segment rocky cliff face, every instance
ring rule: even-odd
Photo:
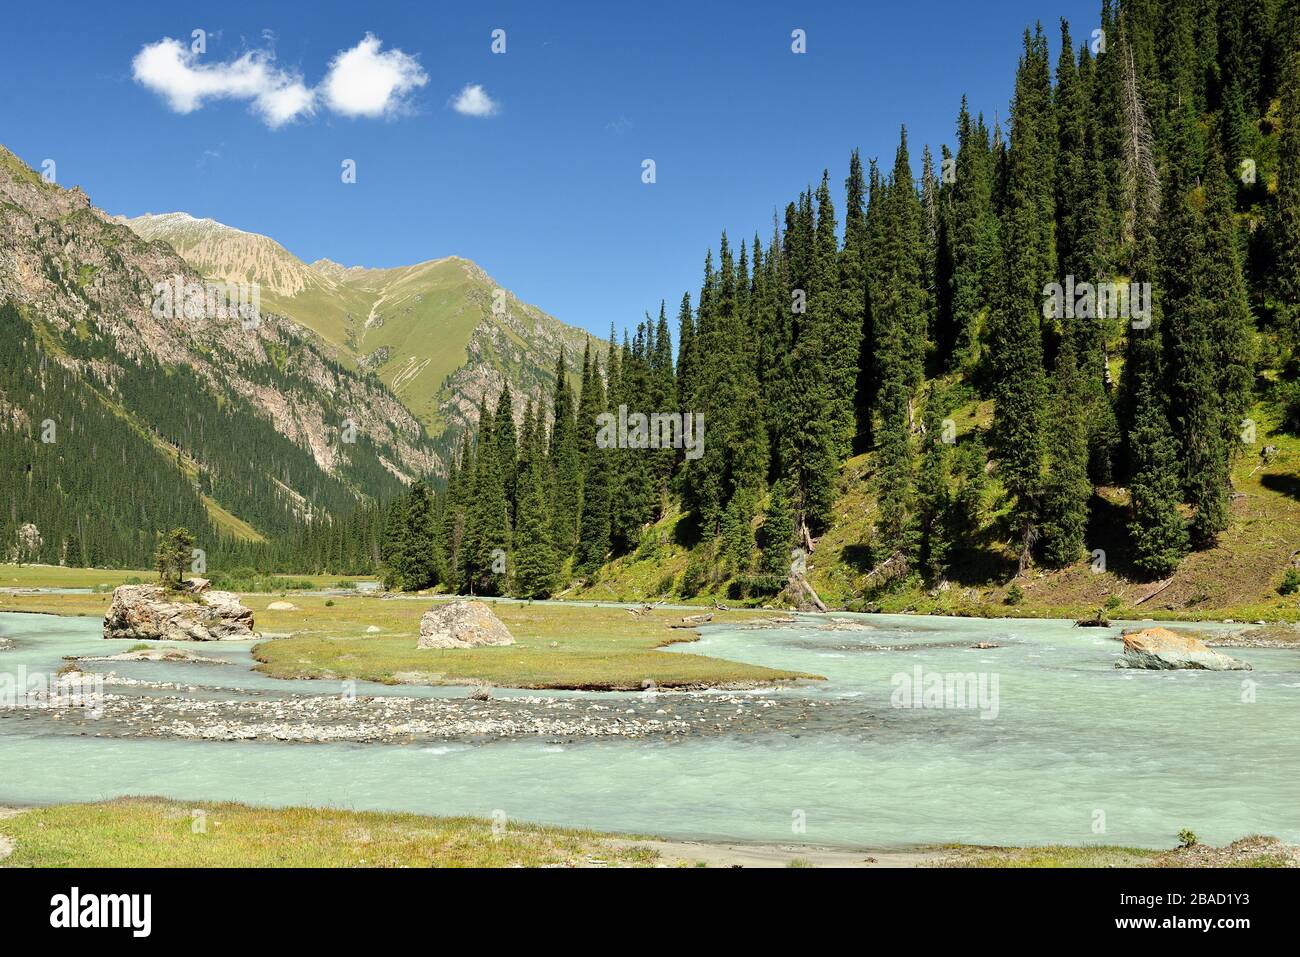
[[[0,146],[0,302],[13,302],[37,331],[44,350],[67,371],[92,383],[105,402],[164,447],[175,447],[180,439],[159,433],[155,421],[132,406],[125,380],[156,367],[181,373],[187,389],[202,389],[211,407],[223,410],[222,422],[199,423],[209,429],[240,429],[249,417],[271,425],[278,436],[309,453],[313,466],[265,476],[283,489],[283,509],[308,511],[321,488],[343,485],[358,498],[380,493],[383,481],[405,482],[421,474],[444,472],[445,465],[420,422],[384,384],[333,359],[330,348],[308,329],[262,305],[259,323],[205,313],[187,317],[183,309],[159,308],[159,283],[201,283],[204,277],[167,243],[147,240],[96,208],[79,188],[65,189],[45,181]],[[204,461],[205,445],[199,441],[174,452],[202,480],[204,473],[266,468],[260,461]],[[11,423],[41,419],[17,397],[0,394],[0,417]],[[294,273],[272,270],[272,289],[294,291]],[[251,262],[248,274],[265,270],[264,261]]]

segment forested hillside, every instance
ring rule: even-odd
[[[1101,588],[1078,587],[1061,604],[1111,596],[1122,603],[1170,586],[1181,569],[1209,570],[1249,554],[1254,595],[1266,593],[1300,545],[1293,495],[1297,328],[1300,317],[1300,11],[1277,0],[1135,0],[1101,7],[1101,32],[1078,44],[1064,22],[1055,63],[1042,26],[1026,31],[1005,129],[963,101],[957,114],[955,143],[917,156],[904,128],[891,162],[851,155],[842,194],[827,171],[763,235],[723,238],[705,257],[701,290],[681,297],[674,357],[663,310],[599,364],[589,356],[578,393],[559,375],[548,407],[528,409],[519,435],[508,404],[483,410],[478,440],[462,447],[445,491],[420,485],[389,510],[383,555],[392,583],[540,596],[581,586],[587,594],[629,598],[705,594],[809,600],[808,580],[861,607],[932,604],[959,583],[974,607],[995,595],[1013,603],[1090,574]],[[596,442],[598,414],[676,411],[705,419],[703,452]],[[1170,589],[1184,608],[1218,601],[1211,583]]]
[[[198,277],[168,246],[146,243],[90,205],[84,194],[48,182],[0,148],[0,325],[5,342],[0,390],[0,559],[143,568],[151,563],[156,533],[184,523],[212,562],[271,563],[291,551],[316,553],[360,520],[349,518],[360,504],[392,499],[415,476],[438,472],[437,450],[417,421],[381,383],[350,371],[324,356],[306,331],[269,312],[247,326],[240,319],[159,308],[157,284],[197,284]]]

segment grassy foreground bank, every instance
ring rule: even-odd
[[[33,808],[0,819],[0,853],[2,866],[69,867],[484,867],[587,865],[643,866],[655,863],[658,855],[644,848],[614,844],[595,832],[507,822],[494,833],[492,820],[464,817],[434,817],[405,813],[358,812],[320,808],[262,809],[234,803],[188,803],[155,798],[125,798],[102,802]]]
[[[147,797],[132,797],[87,804],[58,805],[20,810],[0,810],[0,867],[461,867],[834,866],[845,867],[892,866],[1090,868],[1099,867],[1297,867],[1299,850],[1270,838],[1250,837],[1223,848],[1196,846],[1165,851],[1111,846],[1003,848],[954,845],[905,851],[871,851],[778,845],[736,845],[679,843],[514,822],[475,818],[295,807],[269,810],[236,803],[186,802]]]

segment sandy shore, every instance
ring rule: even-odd
[[[848,868],[905,868],[937,866],[950,856],[948,852],[935,849],[894,850],[858,849],[792,843],[786,844],[764,844],[678,841],[632,841],[614,840],[609,843],[616,847],[645,847],[658,852],[663,862],[670,865],[700,865],[711,867],[781,868],[802,866]]]

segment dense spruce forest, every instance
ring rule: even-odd
[[[12,302],[0,305],[0,484],[7,508],[0,518],[5,560],[100,567],[146,568],[151,564],[159,533],[178,526],[190,529],[213,567],[373,567],[378,555],[378,531],[367,551],[360,553],[371,505],[357,509],[357,488],[367,489],[377,500],[399,496],[402,484],[378,464],[374,449],[362,434],[336,476],[318,470],[309,452],[280,434],[242,398],[212,395],[187,367],[161,365],[145,357],[115,367],[112,340],[91,334],[61,339],[23,315]],[[265,536],[261,540],[232,535],[208,508],[215,501]],[[287,395],[310,386],[277,369],[266,382]],[[287,485],[306,477],[305,508]],[[116,370],[110,379],[97,376],[100,367]]]
[[[761,595],[779,591],[834,517],[842,465],[864,452],[876,508],[862,546],[878,588],[904,581],[941,582],[962,541],[989,520],[1018,557],[1017,568],[1058,568],[1086,559],[1085,533],[1098,487],[1127,488],[1126,564],[1139,579],[1171,575],[1190,550],[1212,548],[1229,519],[1230,463],[1254,438],[1249,412],[1261,393],[1294,408],[1300,309],[1300,9],[1274,0],[1132,0],[1102,6],[1100,30],[1078,45],[1064,21],[1055,65],[1042,27],[1026,31],[1006,128],[961,103],[954,148],[922,149],[918,170],[905,128],[888,167],[853,153],[840,206],[828,172],[775,217],[770,234],[736,242],[726,235],[705,255],[702,288],[681,298],[674,356],[665,308],[611,345],[606,369],[586,355],[576,393],[561,366],[551,395],[516,418],[508,393],[481,411],[478,435],[466,436],[445,489],[420,482],[387,510],[381,560],[390,586],[543,597],[596,572],[614,555],[654,550],[663,541],[658,519],[678,508],[674,533],[693,548],[691,566],[664,592],[693,595],[703,582],[730,579],[733,593]],[[596,417],[620,409],[644,413],[678,410],[705,417],[703,456],[693,460],[674,448],[600,447]],[[992,400],[992,420],[979,431],[957,434],[948,412],[972,400]]]

